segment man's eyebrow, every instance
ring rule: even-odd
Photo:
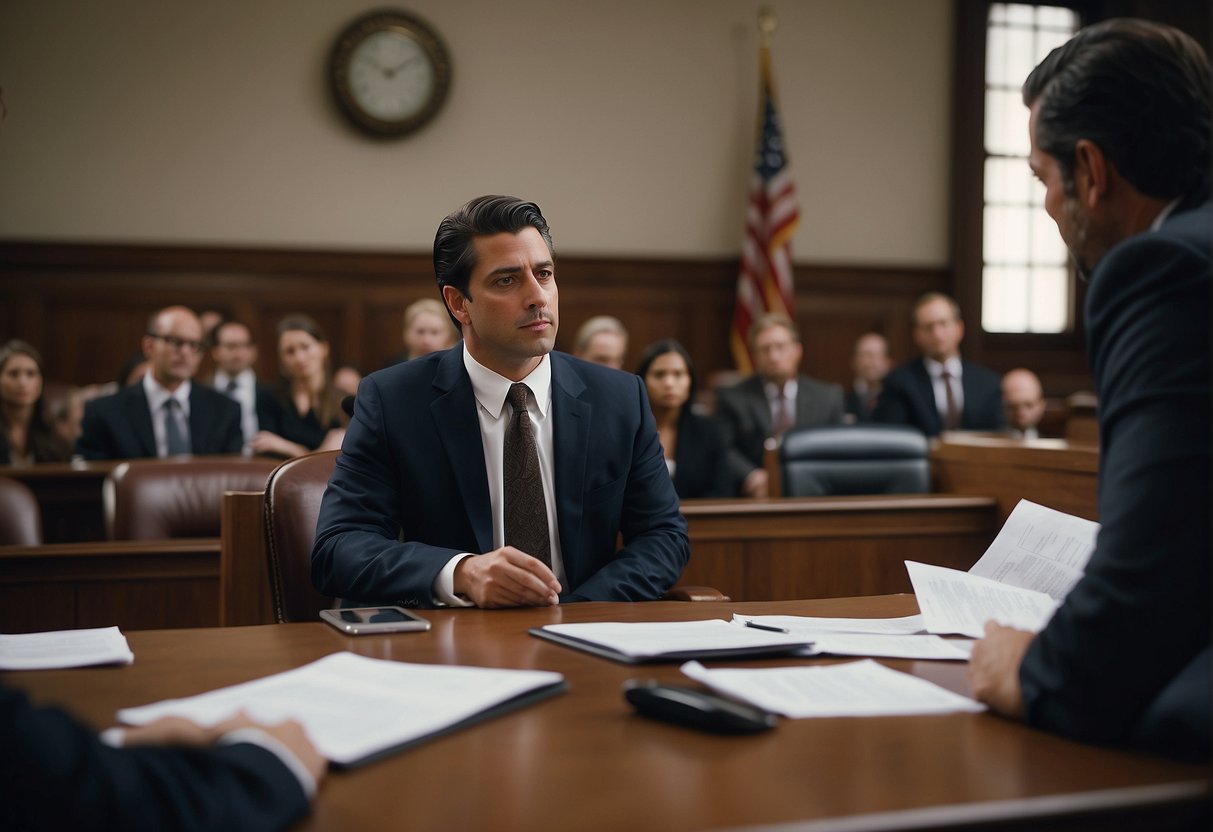
[[[504,265],[491,271],[488,276],[505,275],[514,274],[522,271],[524,267],[519,265]],[[533,270],[551,269],[555,266],[552,260],[546,260],[533,264]]]

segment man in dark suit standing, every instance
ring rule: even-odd
[[[191,384],[205,347],[202,327],[196,315],[187,307],[173,306],[152,314],[141,346],[150,366],[140,383],[130,385],[115,394],[87,403],[75,452],[86,459],[125,459],[193,454],[239,454],[242,448],[239,404],[207,387]]]
[[[1213,714],[1213,666],[1210,660],[1210,503],[1211,491],[1210,318],[1213,205],[1210,201],[1210,63],[1197,42],[1173,28],[1140,20],[1114,19],[1086,28],[1045,58],[1023,85],[1031,142],[1029,165],[1045,187],[1045,208],[1056,223],[1081,272],[1091,274],[1085,309],[1090,363],[1099,402],[1100,453],[1099,514],[1102,526],[1084,575],[1038,635],[990,624],[971,656],[970,676],[975,694],[999,712],[1081,740],[1131,744],[1179,757],[1209,760]]]
[[[685,526],[665,463],[642,379],[553,352],[559,317],[555,264],[547,223],[536,204],[502,196],[485,196],[469,202],[440,223],[434,246],[435,273],[448,311],[462,329],[463,344],[373,373],[362,381],[340,456],[322,503],[312,559],[312,578],[319,591],[349,600],[391,602],[407,606],[472,605],[483,607],[539,606],[579,600],[643,600],[659,598],[679,577],[690,553]]]
[[[761,499],[769,496],[769,485],[763,463],[764,442],[769,438],[780,436],[789,429],[840,424],[844,421],[843,392],[840,385],[822,382],[797,372],[804,352],[799,332],[787,315],[768,313],[755,320],[747,336],[756,373],[731,387],[717,391],[716,416],[720,422],[728,452],[728,462],[733,480],[740,484],[741,496]]]
[[[918,299],[913,312],[913,338],[922,355],[899,366],[886,376],[875,414],[875,421],[915,427],[928,436],[936,436],[945,430],[1002,430],[1006,424],[1001,392],[1001,379],[997,373],[961,358],[959,348],[964,336],[964,325],[958,304],[949,296],[932,291]]]
[[[216,367],[210,386],[237,402],[241,408],[241,427],[246,449],[260,429],[279,432],[276,417],[280,407],[273,390],[258,380],[254,370],[258,352],[250,327],[239,321],[228,320],[216,325],[211,334],[211,354]]]

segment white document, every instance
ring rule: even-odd
[[[796,634],[843,633],[884,634],[888,635],[901,634],[910,635],[925,633],[925,623],[921,615],[912,615],[903,617],[867,619],[855,618],[833,618],[781,615],[765,615],[751,616],[734,613],[733,621],[740,622],[752,621],[757,624],[782,628]]]
[[[21,634],[0,634],[0,670],[34,670],[68,668],[106,664],[131,664],[135,658],[125,637],[117,627],[110,627]]]
[[[907,570],[928,632],[939,634],[958,634],[978,638],[984,637],[984,624],[989,620],[1032,632],[1039,632],[1052,616],[1059,603],[1044,593],[1007,585],[991,579],[943,567],[906,561]]]
[[[747,649],[803,644],[807,639],[784,633],[738,626],[722,619],[677,622],[605,622],[544,625],[541,630],[577,639],[608,648],[631,658],[644,658],[695,651]]]
[[[1039,505],[1026,500],[1021,500],[981,559],[968,571],[972,574],[988,578],[1005,584],[1046,593],[1055,600],[1061,601],[1082,576],[1095,544],[1100,524]]]
[[[721,693],[790,718],[819,717],[914,715],[984,711],[985,706],[918,677],[892,670],[870,659],[835,665],[747,669],[707,669],[697,662],[689,662],[680,667],[683,673]]]
[[[338,652],[303,667],[185,699],[166,701],[118,711],[120,721],[141,726],[164,716],[180,716],[209,727],[245,710],[254,720],[273,723],[292,718],[301,722],[320,753],[335,763],[350,763],[442,730],[531,691],[559,684],[564,678],[555,672],[401,663]]]
[[[966,661],[970,658],[971,648],[966,649],[954,641],[944,639],[937,635],[906,635],[829,633],[814,637],[813,646],[796,651],[795,655],[802,656],[828,655],[877,657],[934,660],[953,660]]]

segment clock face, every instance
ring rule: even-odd
[[[429,26],[402,11],[376,12],[356,21],[343,32],[334,47],[330,61],[330,73],[333,93],[340,108],[354,125],[365,132],[381,137],[401,136],[416,130],[434,117],[444,102],[450,83],[450,65],[445,47]]]

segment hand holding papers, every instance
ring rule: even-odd
[[[753,669],[707,669],[697,662],[688,662],[681,667],[683,674],[724,694],[790,718],[817,717],[914,715],[958,712],[979,712],[985,710],[984,706],[923,679],[895,671],[869,659],[843,664]]]
[[[131,664],[134,658],[125,637],[116,627],[22,634],[0,635],[0,670],[37,670],[67,668],[106,664]]]
[[[1040,632],[1081,575],[1093,548],[1099,525],[1025,501],[1020,502],[981,559],[968,573],[909,561],[905,563],[929,633],[954,633],[980,638],[984,633],[985,622],[989,620],[1032,632]]]
[[[335,764],[358,765],[486,717],[502,713],[564,690],[563,676],[552,672],[413,664],[373,659],[342,651],[296,669],[188,698],[125,709],[117,714],[122,721],[140,726],[164,716],[180,716],[206,726],[218,724],[243,709],[256,721],[272,723],[288,719],[299,720],[320,753]]]

